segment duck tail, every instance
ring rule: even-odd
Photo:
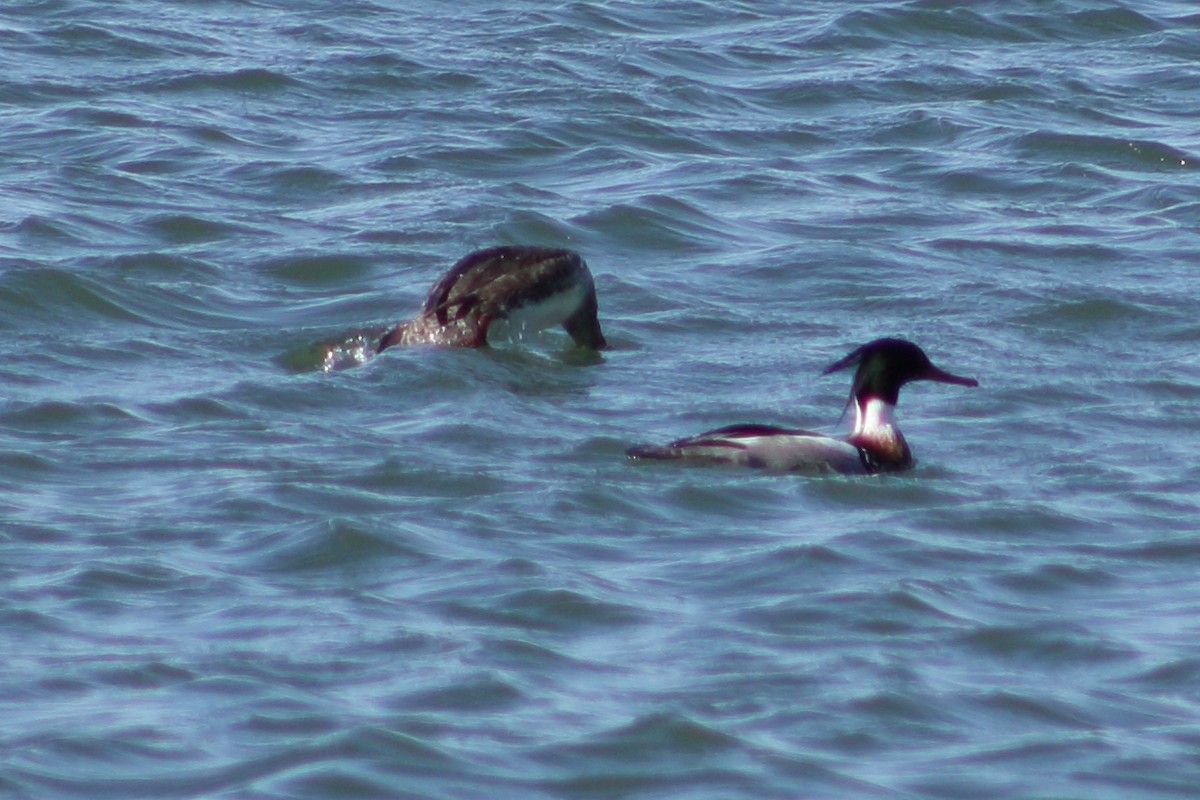
[[[632,460],[654,460],[658,461],[671,460],[677,460],[683,457],[683,451],[680,447],[643,444],[632,446],[626,450],[627,457]]]

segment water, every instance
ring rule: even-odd
[[[31,0],[0,9],[0,326],[5,337],[0,433],[2,797],[781,798],[1193,797],[1200,782],[1200,661],[1197,431],[1200,17],[1188,2],[508,3]],[[411,315],[436,276],[469,250],[505,242],[573,247],[595,273],[610,352],[582,358],[557,331],[486,351],[392,350],[358,368],[323,373],[310,345]],[[906,389],[899,412],[919,466],[904,476],[820,479],[625,463],[623,448],[744,420],[837,430],[848,378],[818,373],[854,346],[883,334],[912,337],[944,368],[980,379],[981,389],[925,384]]]

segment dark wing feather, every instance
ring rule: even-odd
[[[752,424],[737,424],[726,426],[672,442],[670,446],[696,446],[694,445],[746,447],[736,439],[778,435],[793,436],[807,436],[820,435],[809,431],[768,425]]]

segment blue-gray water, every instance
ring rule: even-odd
[[[0,7],[0,524],[0,798],[1066,798],[1194,797],[1200,782],[1200,411],[1200,10],[1189,2],[1088,0],[988,2],[457,2],[225,0],[15,0]],[[412,314],[435,277],[470,249],[500,243],[562,244],[582,252],[596,276],[609,353],[580,358],[560,331],[488,351],[392,350],[358,368],[322,373],[307,345]],[[906,389],[899,412],[920,465],[905,476],[821,479],[625,462],[623,448],[744,420],[837,430],[849,378],[818,373],[857,344],[883,334],[916,339],[943,368],[980,379],[979,390],[922,383]]]

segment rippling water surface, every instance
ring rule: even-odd
[[[1200,542],[1198,531],[1200,13],[1188,2],[602,2],[539,3],[19,0],[0,8],[0,375],[0,647],[0,797],[1043,798],[1194,797],[1200,777]],[[469,250],[502,242],[570,246],[585,255],[596,277],[610,352],[588,359],[556,331],[486,350],[395,349],[352,369],[324,372],[312,345],[411,315],[436,276]],[[847,377],[818,374],[855,345],[884,334],[914,338],[946,369],[980,379],[979,390],[922,383],[906,390],[900,412],[920,465],[903,476],[825,479],[625,462],[623,448],[744,420],[838,430]]]

